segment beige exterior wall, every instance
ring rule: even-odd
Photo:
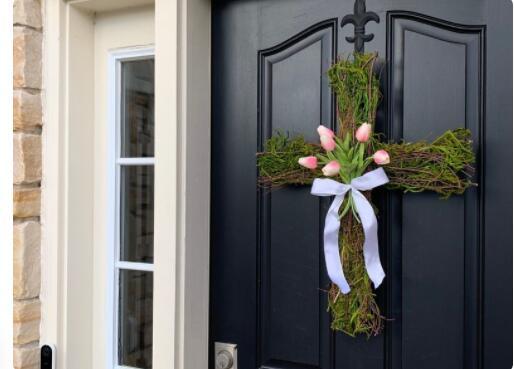
[[[14,0],[13,17],[14,46],[13,53],[14,59],[13,82],[13,105],[14,157],[13,196],[14,242],[13,289],[14,309],[13,313],[14,369],[39,368],[40,304],[39,296],[40,290],[40,246],[41,232],[40,213],[42,164],[41,152],[42,110],[41,98],[42,78],[42,19],[41,4],[39,0]]]

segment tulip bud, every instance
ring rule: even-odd
[[[388,152],[384,150],[378,150],[373,156],[373,158],[374,162],[378,165],[382,165],[389,164],[390,162],[390,158]]]
[[[318,134],[319,132],[320,137],[323,136],[327,136],[331,138],[333,138],[335,135],[335,133],[330,129],[322,125],[321,125],[317,128]]]
[[[326,151],[332,151],[334,150],[336,145],[335,141],[332,137],[324,135],[323,135],[320,137],[321,145]]]
[[[340,170],[340,165],[337,161],[333,160],[326,164],[322,169],[323,174],[328,177],[330,177],[334,176],[338,174]]]
[[[362,143],[367,142],[371,136],[372,128],[371,124],[367,123],[362,123],[356,131],[355,136],[357,140],[358,141]]]
[[[305,157],[299,158],[298,163],[302,166],[309,169],[316,169],[318,164],[317,162],[317,158],[313,156],[307,156],[309,157]]]

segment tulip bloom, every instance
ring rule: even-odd
[[[358,142],[364,143],[368,141],[371,135],[372,129],[372,125],[368,123],[364,123],[360,125],[360,126],[356,131],[355,136]]]
[[[318,134],[319,132],[320,137],[323,136],[327,136],[331,138],[335,137],[335,133],[330,129],[322,125],[321,125],[317,128]]]
[[[321,146],[327,151],[332,151],[334,150],[336,146],[336,142],[335,141],[332,137],[325,135],[321,135],[320,139],[321,143]]]
[[[373,158],[374,162],[378,165],[382,165],[389,164],[390,162],[390,158],[388,152],[384,150],[378,150],[373,156]]]
[[[328,177],[336,176],[339,173],[340,169],[340,165],[337,161],[333,160],[326,164],[322,169],[323,174]]]
[[[298,163],[302,166],[309,169],[316,169],[318,165],[317,158],[313,156],[307,156],[309,157],[305,157],[299,158]]]

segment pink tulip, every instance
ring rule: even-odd
[[[363,143],[368,141],[371,135],[372,129],[372,128],[371,124],[367,123],[362,123],[358,129],[356,131],[355,136],[357,140],[358,141]]]
[[[337,161],[333,160],[326,164],[322,169],[323,174],[328,177],[330,177],[334,176],[338,174],[340,170],[340,165]]]
[[[302,166],[309,169],[316,169],[318,164],[317,162],[317,158],[313,156],[307,156],[309,157],[305,157],[299,158],[298,163]]]
[[[323,135],[320,137],[321,145],[326,151],[331,151],[335,149],[336,145],[335,141],[332,137],[325,135]]]
[[[335,137],[335,133],[330,129],[322,125],[321,125],[317,128],[318,134],[319,132],[320,137],[323,136],[327,136],[331,138]]]
[[[374,162],[378,165],[382,165],[389,164],[390,162],[390,158],[388,152],[384,150],[378,150],[373,156]]]

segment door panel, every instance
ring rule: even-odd
[[[476,187],[462,196],[443,201],[432,194],[408,194],[379,190],[374,194],[379,210],[381,257],[388,277],[377,291],[378,301],[388,320],[384,333],[368,340],[331,332],[325,292],[328,282],[322,255],[322,229],[328,202],[311,196],[308,188],[286,188],[267,194],[256,186],[255,152],[262,149],[263,142],[277,130],[316,140],[315,128],[319,123],[335,126],[335,107],[325,74],[333,58],[354,50],[343,38],[353,32],[352,26],[341,29],[339,22],[344,15],[353,12],[353,1],[328,0],[218,1],[213,4],[213,104],[211,302],[211,340],[238,344],[238,368],[343,368],[348,369],[507,368],[511,366],[511,228],[511,165],[504,165],[500,172],[494,161],[511,155],[512,120],[511,103],[511,4],[507,1],[458,0],[454,1],[367,1],[368,10],[378,12],[382,23],[368,23],[367,32],[376,34],[374,40],[366,45],[367,51],[378,51],[382,59],[381,76],[384,98],[378,113],[377,125],[389,139],[429,140],[449,129],[464,126],[472,131],[477,158]]]
[[[407,368],[477,368],[479,360],[478,333],[481,323],[479,316],[481,308],[480,285],[483,242],[479,239],[483,228],[482,191],[472,187],[463,195],[440,202],[434,194],[410,194],[397,197],[396,206],[400,207],[402,226],[389,228],[395,241],[391,246],[390,253],[402,255],[400,268],[391,273],[401,275],[401,281],[393,287],[401,290],[401,298],[393,302],[400,305],[393,329],[401,327],[403,365]],[[485,26],[460,26],[410,12],[389,12],[388,17],[388,54],[390,73],[390,130],[388,135],[398,140],[430,140],[450,128],[466,127],[471,130],[478,159],[475,181],[482,184],[481,147],[483,142],[484,56]]]
[[[309,188],[288,188],[272,193],[260,191],[258,202],[258,221],[259,231],[257,246],[259,252],[257,261],[260,284],[257,285],[260,335],[261,364],[277,367],[296,364],[300,367],[319,367],[323,356],[327,356],[329,331],[325,294],[320,290],[326,288],[327,282],[325,275],[320,270],[322,239],[322,221],[327,203],[309,195]],[[259,82],[258,97],[261,105],[258,126],[261,145],[275,132],[300,134],[310,141],[315,139],[317,125],[321,122],[333,122],[332,96],[325,74],[320,79],[320,71],[327,70],[336,54],[337,19],[333,19],[317,24],[283,43],[259,53]],[[305,228],[311,228],[312,232],[304,233]]]

